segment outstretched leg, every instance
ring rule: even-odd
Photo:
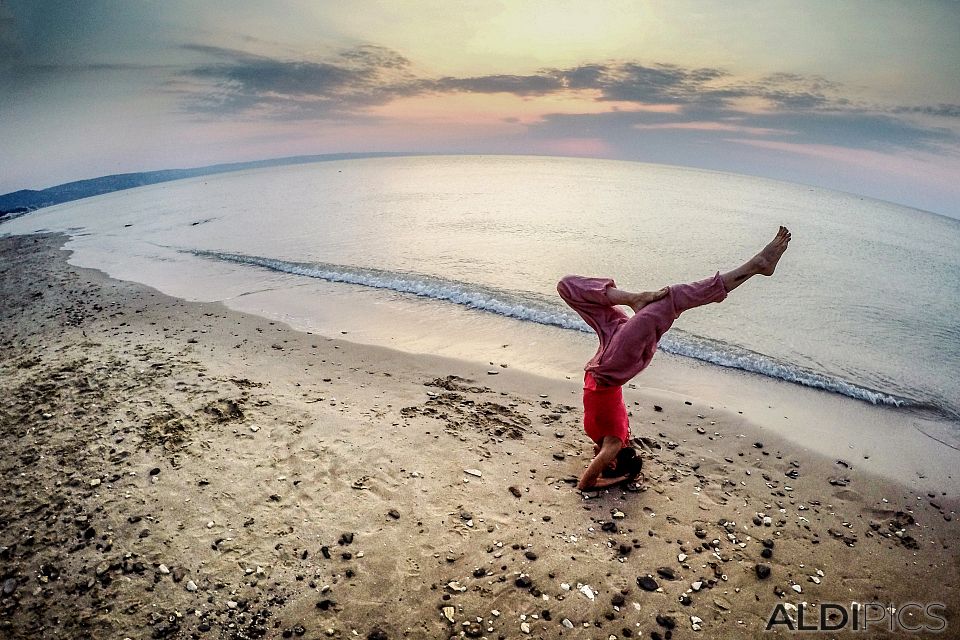
[[[754,275],[772,275],[790,240],[790,232],[784,227],[780,227],[776,237],[759,253],[738,268],[724,274],[717,273],[714,277],[693,283],[672,285],[667,288],[667,295],[644,306],[631,318],[620,326],[606,344],[602,356],[589,364],[588,368],[600,382],[606,385],[622,385],[646,367],[651,361],[661,337],[684,311],[713,302],[721,302],[728,293]]]
[[[721,275],[727,292],[731,291],[754,275],[772,276],[780,258],[784,253],[791,238],[791,234],[786,227],[780,226],[777,235],[767,246],[751,259],[739,267]]]

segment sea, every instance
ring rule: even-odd
[[[847,193],[741,175],[624,161],[529,156],[413,156],[346,160],[266,168],[192,178],[116,192],[43,209],[0,225],[0,233],[62,231],[70,234],[73,261],[192,300],[221,301],[305,327],[329,331],[335,314],[352,308],[362,316],[360,340],[401,348],[471,356],[463,326],[482,327],[505,345],[550,333],[557,344],[568,336],[582,343],[590,329],[556,296],[556,281],[568,273],[612,277],[622,289],[645,290],[701,279],[741,264],[771,239],[780,224],[789,227],[794,238],[774,277],[749,280],[722,302],[686,312],[662,340],[660,350],[707,366],[721,367],[960,425],[960,220]],[[532,349],[533,357],[550,360],[552,349]]]

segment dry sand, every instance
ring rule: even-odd
[[[0,636],[15,638],[449,638],[713,638],[794,637],[782,627],[765,634],[762,629],[777,603],[942,602],[950,638],[960,630],[957,497],[931,488],[923,493],[865,473],[851,460],[828,459],[779,438],[746,416],[709,407],[695,398],[665,400],[625,390],[647,477],[641,485],[582,496],[571,484],[589,460],[590,448],[580,425],[578,381],[534,376],[506,367],[407,354],[302,332],[215,304],[189,303],[67,263],[61,235],[0,238],[0,490]],[[877,629],[851,637],[925,637]],[[935,621],[906,610],[903,621]],[[769,566],[770,577],[758,578],[757,564]]]

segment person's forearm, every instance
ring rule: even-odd
[[[616,453],[609,450],[601,450],[601,452],[595,457],[582,475],[578,484],[578,488],[582,490],[596,486],[598,479],[603,471],[615,457]]]

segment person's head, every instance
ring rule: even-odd
[[[615,465],[611,468],[604,471],[602,475],[610,477],[625,475],[635,477],[640,473],[642,466],[642,460],[637,451],[632,446],[625,446],[617,453]]]

